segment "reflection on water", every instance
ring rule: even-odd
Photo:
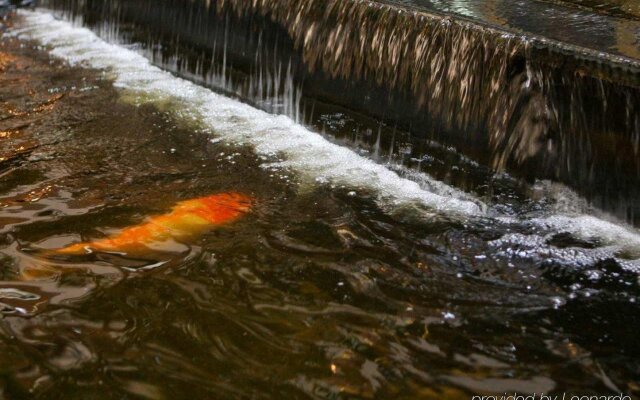
[[[565,43],[603,52],[609,52],[634,59],[640,59],[640,44],[638,40],[640,33],[640,23],[637,19],[640,4],[635,1],[602,2],[586,0],[565,1],[540,0],[391,0],[390,2],[442,12],[457,14],[496,26],[505,27],[530,36],[537,35]],[[588,5],[587,9],[572,7],[570,3]],[[624,13],[614,13],[615,10],[627,10],[631,16]],[[614,3],[626,3],[626,7],[620,7]],[[604,14],[593,11],[605,10],[610,12]]]
[[[609,14],[627,18],[640,18],[640,2],[637,0],[560,0],[559,2],[565,3],[569,5],[583,7],[596,12]]]
[[[0,393],[7,397],[121,398],[134,396],[155,399],[188,398],[468,398],[471,393],[494,391],[578,391],[639,393],[637,360],[640,352],[634,328],[639,322],[637,273],[595,235],[590,239],[534,223],[516,223],[505,216],[543,216],[548,209],[581,207],[566,191],[545,183],[523,189],[517,181],[496,175],[447,148],[424,142],[424,157],[410,159],[414,146],[400,130],[384,126],[374,129],[362,121],[318,107],[314,111],[327,130],[362,154],[384,162],[401,158],[447,179],[454,188],[401,164],[389,166],[428,193],[476,204],[475,191],[490,211],[462,219],[454,208],[418,209],[403,206],[401,202],[382,202],[377,191],[402,188],[392,178],[379,182],[381,170],[349,152],[306,137],[284,117],[268,119],[274,123],[258,130],[258,122],[271,117],[218,96],[208,117],[218,129],[211,136],[204,120],[186,112],[170,98],[132,104],[130,93],[112,87],[108,74],[65,66],[36,48],[5,37],[0,48],[3,70],[0,76],[0,131],[11,132],[1,139],[4,162],[0,166],[0,306]],[[106,252],[43,257],[41,251],[120,235],[132,226],[144,226],[155,216],[170,215],[174,205],[224,191],[242,193],[255,199],[252,211],[229,225],[178,238],[180,251],[137,254]],[[115,55],[124,69],[134,65],[155,76],[160,95],[165,85],[189,106],[193,86],[150,70],[126,53]],[[21,278],[21,271],[34,266],[66,272]],[[283,150],[269,158],[258,151],[276,147]],[[234,132],[254,146],[231,142]],[[216,107],[232,109],[236,114],[215,114]],[[386,193],[389,199],[403,199],[404,193]],[[279,125],[287,127],[291,136],[281,135]],[[325,172],[308,179],[304,172]],[[151,92],[136,96],[159,98]]]

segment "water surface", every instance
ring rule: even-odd
[[[637,18],[640,14],[640,4],[635,1],[602,1],[580,0],[568,1],[526,0],[390,0],[389,3],[406,5],[410,7],[460,15],[476,21],[503,28],[526,36],[550,39],[569,47],[578,46],[586,50],[626,57],[636,62],[640,57],[640,46],[638,39],[640,32],[640,22]]]
[[[637,302],[640,247],[637,231],[594,209],[564,186],[542,181],[530,186],[503,174],[495,174],[438,143],[424,144],[424,158],[398,161],[411,153],[402,133],[381,125],[396,140],[384,141],[376,130],[359,129],[367,122],[317,107],[325,131],[306,128],[283,116],[272,115],[159,70],[133,51],[103,42],[90,32],[41,13],[25,13],[12,31],[0,48],[0,158],[0,260],[2,267],[0,337],[0,392],[7,397],[114,398],[468,398],[471,393],[498,391],[640,392],[636,327],[640,318]],[[179,201],[225,191],[243,192],[257,199],[253,211],[242,219],[165,252],[151,252],[143,257],[104,252],[50,259],[39,251],[95,239],[166,212]],[[21,271],[44,265],[60,272],[25,281]]]

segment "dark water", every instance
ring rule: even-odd
[[[440,213],[418,220],[409,213],[387,213],[368,192],[319,184],[301,189],[296,171],[266,170],[251,148],[216,142],[199,123],[187,124],[162,104],[133,106],[100,71],[68,67],[31,43],[4,38],[0,50],[0,303],[0,398],[22,398],[469,398],[471,393],[515,391],[640,394],[638,275],[610,257],[579,258],[583,251],[597,250],[602,244],[558,231],[547,236],[547,255],[527,255],[527,242],[499,244],[506,234],[531,234],[536,228],[481,219],[459,219]],[[255,209],[239,222],[211,231],[178,251],[133,258],[125,254],[94,253],[86,256],[48,259],[36,251],[100,237],[169,210],[178,201],[231,190],[256,197]],[[558,201],[550,189],[534,188],[501,176],[433,143],[423,159],[406,159],[405,165],[417,165],[509,213],[533,215]],[[395,141],[376,140],[377,131],[366,131],[366,118],[360,121],[317,103],[314,113],[334,138],[382,160],[411,154],[400,130],[383,127]],[[53,264],[58,274],[28,281],[20,278],[22,269]]]

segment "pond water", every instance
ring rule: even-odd
[[[375,130],[359,130],[360,120],[334,111],[315,110],[325,123],[324,132],[305,127],[284,116],[272,115],[160,70],[129,47],[108,44],[89,31],[40,12],[23,12],[1,39],[0,60],[0,397],[12,398],[310,398],[470,398],[470,394],[492,392],[640,393],[639,306],[640,236],[636,230],[595,210],[569,189],[549,182],[523,183],[505,174],[495,174],[448,148],[426,142],[424,158],[407,161],[402,131],[383,141]],[[90,243],[167,214],[180,202],[230,191],[253,198],[250,210],[238,219],[188,238],[161,239],[146,252],[92,250],[68,255],[54,251],[77,242]]]

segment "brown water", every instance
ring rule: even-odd
[[[43,398],[469,398],[471,393],[517,391],[640,394],[640,352],[636,329],[640,322],[638,274],[610,257],[580,258],[581,252],[600,248],[600,242],[579,239],[559,230],[545,240],[550,249],[546,256],[527,253],[527,243],[495,242],[506,235],[537,233],[540,228],[481,218],[461,220],[439,212],[426,219],[385,211],[368,191],[321,184],[301,188],[299,173],[266,168],[250,146],[230,146],[214,139],[201,124],[177,118],[169,105],[132,105],[102,72],[67,66],[31,43],[4,37],[0,49],[0,306],[0,398]],[[102,252],[51,259],[37,251],[98,238],[167,211],[179,201],[225,191],[243,192],[256,198],[254,210],[242,220],[212,231],[169,252],[151,252],[143,257]],[[556,201],[548,189],[535,188],[492,172],[436,144],[428,148],[431,157],[407,162],[425,165],[428,172],[476,195],[508,214],[534,214]],[[332,137],[365,152],[376,133],[356,128],[367,123],[319,106],[314,111]],[[397,138],[371,157],[401,157],[407,144]],[[43,266],[60,273],[24,281],[21,271]],[[394,138],[405,134],[384,126]],[[417,173],[395,166],[403,174]]]
[[[564,3],[576,6],[580,6],[597,12],[609,14],[629,18],[640,18],[640,2],[637,0],[561,0],[560,3]]]
[[[638,18],[640,14],[640,2],[634,0],[483,0],[389,0],[390,3],[403,4],[424,9],[461,15],[494,26],[507,28],[528,36],[539,36],[558,41],[569,46],[578,46],[604,53],[610,53],[634,59],[640,58],[640,46],[637,40],[639,25]]]

